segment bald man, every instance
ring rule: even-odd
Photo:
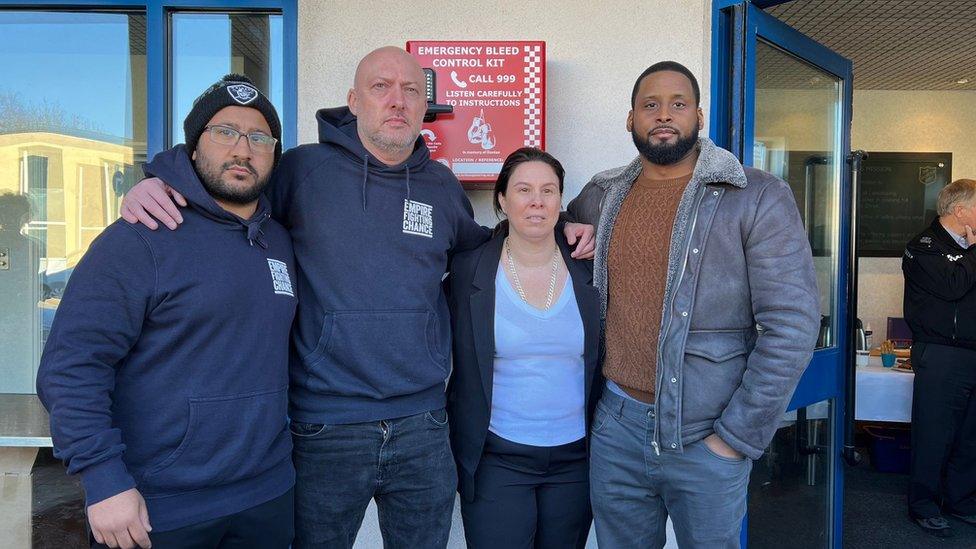
[[[469,201],[450,170],[432,159],[419,133],[426,108],[425,79],[418,63],[400,48],[380,48],[361,60],[345,107],[318,110],[319,144],[301,146],[284,155],[273,192],[274,215],[291,230],[299,260],[300,305],[294,335],[290,410],[298,488],[296,495],[296,547],[352,547],[369,500],[376,499],[385,548],[445,547],[449,536],[457,477],[449,443],[445,405],[445,381],[449,373],[450,318],[440,284],[451,254],[480,245],[490,233],[474,221]]]
[[[426,110],[425,75],[415,59],[399,47],[384,47],[371,52],[359,62],[346,107],[318,110],[319,142],[286,151],[273,177],[269,193],[275,218],[290,230],[296,251],[299,307],[292,333],[290,411],[296,473],[296,547],[352,547],[369,500],[376,499],[385,548],[434,548],[447,546],[457,479],[449,442],[445,406],[445,381],[449,373],[450,319],[441,285],[451,255],[481,245],[491,233],[474,221],[470,203],[451,170],[432,159],[419,133]],[[174,230],[182,219],[172,199],[183,205],[183,198],[157,179],[145,180],[128,193],[121,209],[126,220],[157,226],[150,214]],[[593,256],[591,226],[566,224],[568,242],[580,241],[574,256]]]

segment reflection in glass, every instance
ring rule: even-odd
[[[257,13],[188,13],[184,12],[171,15],[172,101],[170,111],[170,144],[184,142],[183,122],[195,99],[207,88],[227,73],[245,74],[268,96],[281,116],[283,91],[282,20],[280,15]],[[283,127],[289,122],[282,120]]]
[[[839,220],[839,192],[841,170],[844,165],[841,137],[841,80],[760,40],[757,45],[754,166],[774,174],[788,182],[793,192],[811,244],[821,297],[821,312],[824,322],[818,347],[829,347],[835,343],[832,334],[836,333],[836,305],[835,301]]]
[[[146,84],[145,15],[138,13],[0,11],[0,217],[0,250],[7,256],[6,265],[0,265],[0,393],[33,393],[39,355],[69,275],[94,238],[117,217],[122,194],[142,176],[137,166],[146,160]]]
[[[771,443],[761,458],[754,463],[748,491],[748,548],[820,548],[829,546],[830,489],[833,482],[832,459],[833,451],[831,407],[833,401],[823,401],[785,414]]]

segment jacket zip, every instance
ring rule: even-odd
[[[673,287],[674,290],[671,296],[670,302],[666,310],[668,314],[666,327],[662,334],[667,334],[670,330],[671,323],[674,315],[672,310],[675,296],[682,280],[686,269],[688,256],[697,223],[701,204],[708,187],[704,184],[702,190],[695,204],[691,226],[688,235],[687,244],[685,248],[680,271]],[[655,430],[654,439],[651,443],[656,455],[660,455],[660,421],[661,411],[657,410],[655,417]],[[655,399],[660,395],[662,382],[662,368],[656,368],[656,384]],[[659,364],[662,359],[663,343],[663,339],[659,337],[658,348],[658,358]],[[678,427],[680,431],[680,424]]]

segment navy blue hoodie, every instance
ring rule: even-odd
[[[269,217],[269,206],[263,196],[252,219],[245,221],[221,208],[203,188],[182,145],[157,155],[146,168],[182,193],[192,205],[183,211],[184,221],[179,231],[153,231],[118,220],[99,235],[75,269],[67,286],[42,357],[37,382],[39,396],[50,413],[56,455],[65,461],[70,474],[81,474],[88,506],[135,486],[146,499],[153,531],[165,531],[239,512],[284,494],[294,484],[290,437],[287,427],[287,355],[289,333],[296,306],[292,247],[287,232]]]
[[[443,407],[450,346],[449,314],[441,285],[451,254],[481,245],[491,233],[474,222],[471,205],[456,178],[447,167],[430,159],[427,147],[419,137],[410,158],[396,166],[386,166],[367,151],[358,137],[356,119],[346,107],[318,111],[319,143],[300,146],[285,153],[275,173],[270,193],[275,217],[291,231],[298,266],[297,277],[301,298],[294,332],[291,365],[291,418],[306,423],[353,423],[400,417]]]

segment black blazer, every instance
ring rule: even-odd
[[[451,443],[459,474],[459,493],[468,501],[474,500],[474,475],[480,462],[489,426],[491,397],[493,382],[495,279],[507,231],[497,230],[492,239],[478,248],[455,256],[452,261],[450,277],[445,281],[450,306],[453,338],[453,368],[447,391]],[[592,285],[592,261],[574,259],[561,229],[556,229],[556,240],[569,271],[584,328],[584,343],[586,424],[588,428],[603,385],[599,364],[601,335],[600,302],[597,291]]]

